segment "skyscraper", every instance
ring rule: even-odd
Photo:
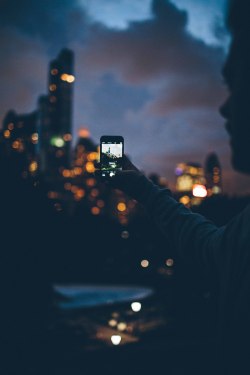
[[[205,173],[207,184],[208,195],[218,194],[222,192],[222,188],[221,167],[218,157],[215,153],[210,153],[207,157],[205,163]]]
[[[176,195],[180,202],[188,206],[192,205],[191,206],[200,204],[202,200],[206,197],[207,193],[205,185],[206,181],[204,175],[204,171],[202,167],[199,163],[179,163],[175,169],[176,179]]]
[[[10,157],[15,160],[15,164],[18,172],[25,178],[36,175],[38,171],[37,150],[38,145],[37,120],[37,113],[36,111],[29,114],[24,114],[20,115],[11,110],[6,115],[3,121],[3,128],[1,136],[1,149],[4,155]]]
[[[73,73],[74,61],[73,52],[67,49],[63,49],[59,54],[57,58],[51,62],[49,66],[48,89],[48,95],[40,98],[39,103],[39,131],[41,143],[41,169],[45,176],[50,177],[55,177],[60,175],[62,169],[70,166],[71,160],[71,152],[70,145],[72,137],[71,133],[72,123],[73,89],[73,83],[75,80]]]

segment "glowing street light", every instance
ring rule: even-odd
[[[58,137],[54,136],[56,137],[52,137],[50,142],[52,146],[58,147],[59,148],[63,147],[65,143],[63,139],[64,138]]]
[[[73,83],[75,81],[75,77],[72,75],[64,73],[64,74],[61,75],[61,80],[69,83]]]
[[[117,328],[119,331],[123,331],[126,330],[127,326],[128,325],[124,322],[120,322],[119,324],[118,322]]]
[[[141,310],[141,306],[142,307],[140,302],[133,302],[131,305],[131,309],[135,312],[139,312]]]
[[[172,258],[168,258],[166,261],[166,265],[169,267],[172,267],[174,263],[174,260]]]
[[[121,341],[121,336],[119,335],[112,335],[111,337],[111,341],[113,345],[119,345]]]
[[[117,205],[117,210],[121,212],[122,212],[126,211],[127,208],[125,203],[123,202],[119,202]]]
[[[205,186],[204,185],[196,184],[193,187],[193,196],[196,197],[203,198],[207,196],[207,191]]]
[[[117,325],[117,321],[114,319],[110,319],[112,320],[109,320],[108,324],[109,322],[109,326],[114,327]]]
[[[149,261],[145,259],[141,261],[141,267],[146,268],[149,266]]]

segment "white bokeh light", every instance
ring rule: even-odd
[[[112,335],[111,337],[111,341],[113,345],[119,345],[121,341],[121,336],[119,335]]]
[[[140,302],[133,302],[131,305],[131,309],[135,312],[139,312],[141,310],[141,306],[142,307]]]

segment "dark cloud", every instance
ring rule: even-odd
[[[160,90],[156,99],[152,102],[150,107],[151,111],[157,115],[161,115],[168,114],[175,111],[191,108],[217,108],[225,93],[225,89],[219,81],[211,80],[200,77],[196,77],[193,75],[190,77],[184,77],[180,80],[177,76],[175,80],[172,79],[170,84],[167,82],[164,89]]]
[[[194,78],[208,76],[208,79],[218,77],[218,67],[224,58],[224,54],[221,49],[208,46],[199,40],[195,39],[186,32],[187,20],[187,16],[186,12],[178,10],[175,6],[164,0],[154,0],[152,8],[154,13],[152,19],[131,23],[128,29],[120,31],[110,29],[106,29],[97,25],[93,27],[89,36],[89,42],[86,51],[86,62],[93,68],[102,68],[110,69],[119,67],[123,77],[129,81],[137,83],[147,80],[153,80],[173,74],[178,75],[183,78],[194,76]]]
[[[45,40],[48,44],[59,45],[67,43],[73,39],[77,39],[79,32],[79,26],[87,22],[87,18],[82,7],[80,7],[78,0],[44,0],[40,1],[32,0],[7,0],[0,0],[0,23],[3,27],[14,28],[24,34],[37,37],[40,37]]]
[[[15,30],[8,28],[2,28],[0,32],[1,57],[0,62],[1,79],[0,94],[0,122],[8,110],[12,108],[20,112],[29,112],[35,109],[39,91],[44,93],[47,78],[46,69],[47,64],[46,47],[40,40],[30,36],[25,36]]]
[[[41,1],[31,0],[24,0],[20,1],[14,0],[0,0],[0,38],[1,50],[0,69],[2,77],[0,91],[1,98],[0,105],[0,121],[11,107],[20,112],[28,112],[33,111],[36,107],[37,100],[39,95],[46,93],[46,89],[48,75],[47,70],[49,61],[56,56],[60,49],[78,40],[84,40],[84,31],[87,27],[88,21],[83,8],[79,6],[78,0],[45,0]]]

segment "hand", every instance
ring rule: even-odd
[[[152,184],[143,174],[143,173],[139,171],[131,161],[124,155],[123,164],[123,170],[118,170],[114,177],[109,177],[107,180],[113,188],[121,190],[130,196],[135,199],[140,200],[140,195],[143,195],[145,188],[148,184]]]

